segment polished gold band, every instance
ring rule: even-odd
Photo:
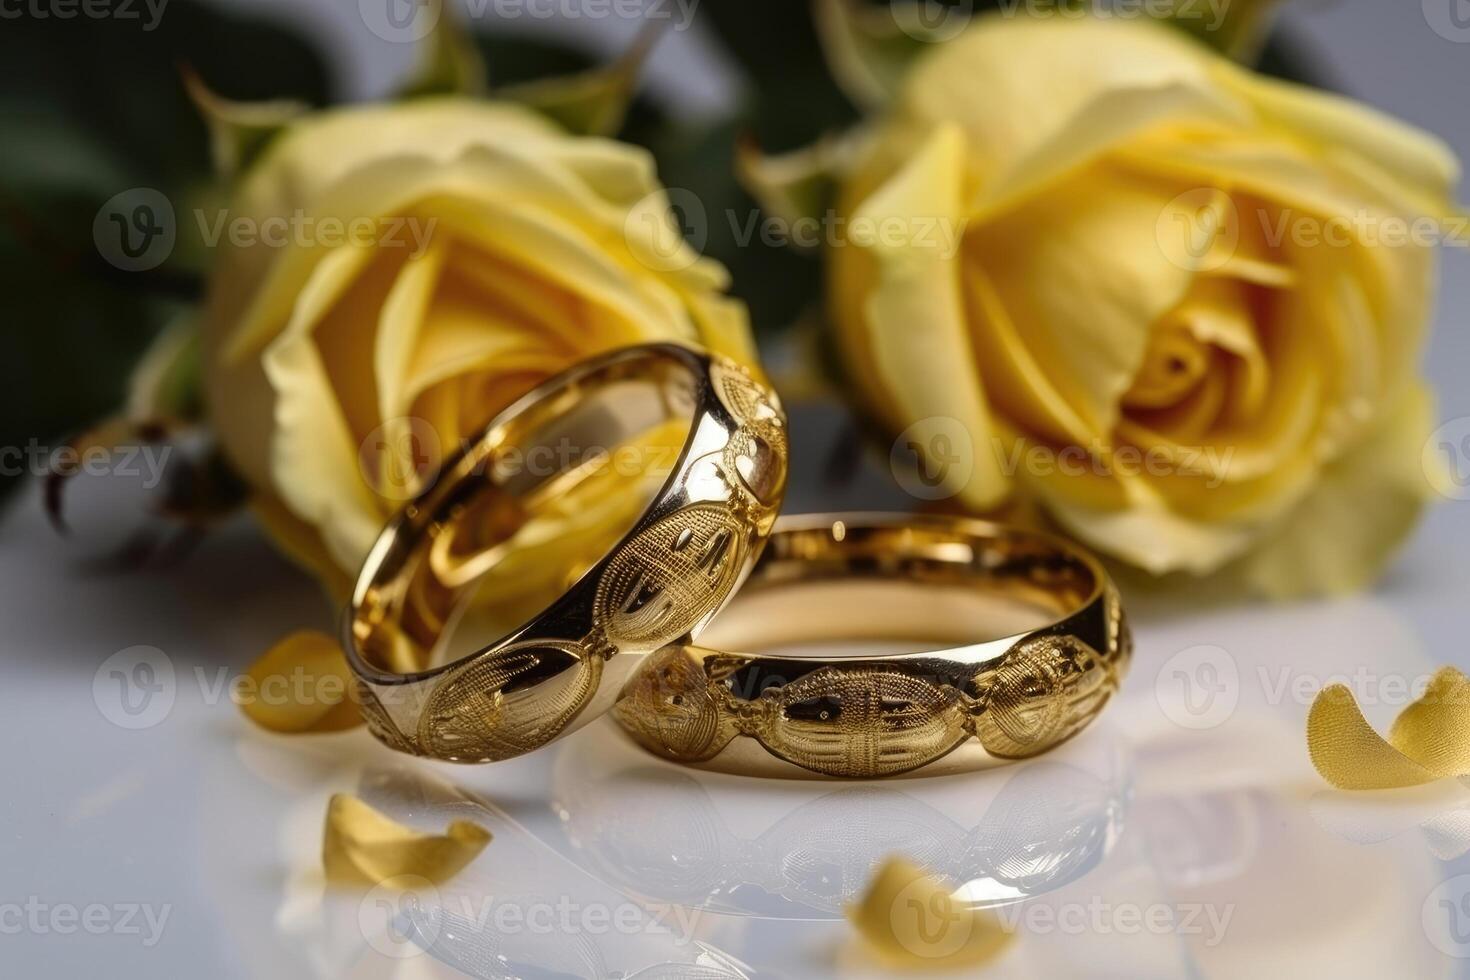
[[[496,417],[473,443],[442,468],[434,484],[386,527],[360,573],[343,633],[364,716],[373,735],[396,750],[456,762],[488,762],[520,755],[569,732],[609,707],[638,656],[697,634],[745,578],[774,522],[785,488],[787,440],[784,416],[775,395],[733,361],[668,343],[627,348],[591,359],[539,386]],[[497,567],[530,549],[514,539],[544,502],[577,492],[651,429],[688,423],[681,448],[645,509],[611,547],[594,552],[560,597],[524,624],[461,658],[448,654],[450,635],[475,632],[464,627]],[[557,446],[558,465],[528,466],[540,449]],[[631,493],[623,484],[609,489],[620,500]]]
[[[1070,738],[1093,720],[1116,689],[1131,655],[1131,640],[1117,592],[1098,561],[1077,547],[1048,535],[952,517],[857,514],[782,518],[736,603],[706,635],[706,642],[744,632],[770,652],[757,656],[675,644],[644,660],[625,687],[613,715],[638,743],[662,757],[713,770],[759,775],[869,777],[965,770],[1036,755]],[[843,643],[882,641],[892,644],[920,640],[959,645],[910,653],[841,653]]]

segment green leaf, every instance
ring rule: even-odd
[[[185,67],[181,72],[186,91],[208,129],[215,176],[230,180],[247,169],[264,151],[295,119],[309,111],[310,107],[303,101],[284,99],[257,102],[243,102],[226,99],[211,90],[193,69]]]
[[[473,37],[452,13],[444,11],[442,0],[430,0],[434,26],[422,45],[422,60],[419,68],[398,94],[401,99],[440,95],[483,95],[487,87],[487,69],[484,58]]]
[[[130,204],[140,187],[162,196],[180,220],[197,192],[211,177],[207,127],[185,92],[179,66],[190,65],[214,90],[239,101],[291,96],[313,104],[326,101],[330,85],[323,61],[309,45],[281,27],[188,0],[171,0],[152,29],[145,5],[135,5],[142,19],[20,17],[0,26],[0,195],[0,290],[6,298],[13,369],[0,397],[0,446],[52,445],[120,407],[132,366],[159,328],[197,299],[200,283],[182,248],[148,271],[129,271],[105,260],[94,230],[113,228],[103,205],[121,193]],[[0,475],[0,493],[16,481]]]
[[[815,0],[813,8],[827,61],[835,78],[855,104],[872,109],[881,108],[893,99],[914,60],[944,37],[943,33],[936,34],[917,13],[918,8],[911,4],[877,7],[868,5],[860,0]],[[964,20],[968,21],[968,11],[964,11]]]
[[[1218,51],[1246,64],[1255,64],[1261,56],[1277,11],[1279,0],[1232,0],[1219,9],[1195,0],[1171,0],[1169,12],[1164,15],[1171,23]]]
[[[702,4],[697,15],[713,30],[748,78],[750,95],[740,114],[744,124],[759,145],[772,152],[783,152],[810,144],[825,134],[845,130],[860,118],[857,110],[828,72],[809,4],[787,0],[750,0],[739,4]]]
[[[732,272],[732,293],[748,305],[754,327],[762,332],[786,329],[820,299],[821,265],[815,255],[785,246],[781,241],[787,226],[763,210],[737,179],[734,158],[737,134],[745,130],[742,121],[730,120],[693,131],[667,131],[652,143],[660,175],[675,205],[687,212],[693,206],[699,213],[684,215],[684,224],[695,232],[693,242],[704,254],[722,262]]]
[[[621,129],[633,99],[641,69],[659,36],[656,30],[644,30],[626,53],[610,65],[562,76],[541,78],[496,89],[497,97],[520,102],[554,119],[570,132],[585,135],[612,136]]]

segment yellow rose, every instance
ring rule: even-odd
[[[1142,21],[993,17],[920,57],[845,180],[838,200],[849,234],[829,255],[830,306],[848,375],[871,413],[920,459],[921,473],[968,507],[985,510],[1014,499],[1038,502],[1061,526],[1098,549],[1154,573],[1213,571],[1229,564],[1254,586],[1276,594],[1352,588],[1364,584],[1411,525],[1429,488],[1418,463],[1432,408],[1417,371],[1433,285],[1435,220],[1448,213],[1458,164],[1438,140],[1345,99],[1255,75],[1164,28]]]
[[[256,491],[257,512],[284,547],[341,593],[381,528],[430,468],[530,386],[592,354],[643,341],[679,341],[705,346],[749,363],[755,354],[744,308],[724,295],[726,271],[688,251],[669,218],[668,202],[645,151],[610,140],[570,136],[541,117],[509,104],[450,98],[403,104],[350,108],[307,117],[282,134],[243,179],[226,214],[203,221],[201,231],[219,237],[202,340],[211,423],[234,464]],[[570,514],[586,524],[597,514]]]

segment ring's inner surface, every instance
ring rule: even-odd
[[[1016,531],[980,537],[928,527],[842,526],[835,535],[831,527],[777,532],[748,582],[699,639],[700,647],[790,658],[847,658],[937,651],[1007,637],[1044,627],[1083,607],[1099,584],[1089,564],[1050,540]]]
[[[393,673],[411,673],[460,658],[519,628],[547,608],[632,529],[674,471],[694,421],[698,378],[690,366],[666,354],[650,351],[614,361],[546,395],[492,430],[449,464],[431,491],[408,508],[370,583],[359,588],[352,625],[359,649],[370,664]]]

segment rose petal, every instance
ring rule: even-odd
[[[286,733],[329,732],[353,728],[362,721],[351,694],[353,679],[340,644],[328,634],[309,630],[293,633],[277,643],[251,665],[246,674],[248,682],[235,693],[242,712],[256,724],[273,731]]]
[[[1253,591],[1280,599],[1321,592],[1346,593],[1359,589],[1372,580],[1413,527],[1432,491],[1421,466],[1421,449],[1433,425],[1433,398],[1421,385],[1406,392],[1395,405],[1388,406],[1376,429],[1345,455],[1324,467],[1316,483],[1234,571]]]
[[[845,908],[845,913],[866,942],[866,947],[891,969],[946,970],[981,967],[1000,956],[1016,938],[992,910],[965,906],[965,901],[938,879],[901,857],[890,857],[879,869],[860,902]]]
[[[1435,673],[1422,696],[1406,708],[1395,721],[1390,731],[1389,740],[1394,747],[1432,771],[1444,775],[1470,774],[1470,679],[1454,667],[1445,666]]]
[[[1165,28],[1093,18],[1007,18],[991,16],[919,62],[908,78],[901,103],[904,113],[921,120],[956,120],[965,131],[969,159],[979,170],[974,211],[988,215],[1002,211],[1063,175],[1083,167],[1136,134],[1177,122],[1201,130],[1249,121],[1249,104],[1216,84],[1209,71],[1213,58],[1202,48]]]
[[[1309,713],[1307,727],[1308,750],[1315,768],[1331,785],[1344,790],[1373,790],[1415,786],[1445,777],[1470,773],[1470,679],[1451,666],[1437,671],[1423,695],[1403,711],[1393,725],[1387,741],[1369,726],[1348,687],[1336,683],[1320,692]]]
[[[357,798],[346,794],[336,794],[331,797],[326,817],[322,857],[328,882],[340,884],[374,886],[404,876],[439,884],[456,874],[473,860],[493,837],[489,831],[470,821],[454,820],[442,835],[423,833],[396,822]]]
[[[1374,731],[1363,716],[1349,688],[1339,683],[1322,689],[1309,711],[1307,726],[1308,751],[1314,766],[1324,779],[1339,789],[1385,789],[1419,785],[1437,779],[1437,775],[1401,753]]]
[[[875,260],[877,277],[867,298],[861,319],[873,369],[884,378],[902,416],[916,421],[941,416],[958,421],[973,438],[975,470],[963,486],[954,488],[970,505],[983,509],[998,504],[1010,485],[990,444],[991,420],[971,347],[960,294],[958,257],[946,251],[939,239],[920,243],[920,234],[960,234],[962,223],[959,198],[964,163],[962,135],[954,126],[940,126],[899,173],[861,204],[852,217],[851,227],[880,229],[871,240],[856,239],[848,247],[860,248]],[[880,230],[892,227],[906,229],[900,241],[890,241]],[[927,233],[917,222],[932,222]]]
[[[1230,86],[1248,97],[1275,131],[1292,135],[1294,139],[1311,138],[1339,165],[1359,172],[1365,185],[1390,193],[1409,212],[1431,215],[1447,215],[1454,188],[1458,185],[1460,168],[1453,152],[1440,138],[1370,107],[1320,89],[1303,87],[1220,63],[1219,70]]]
[[[1106,438],[1119,417],[1119,402],[1142,367],[1155,323],[1188,296],[1193,271],[1166,260],[1159,247],[1158,222],[1170,196],[1169,191],[1103,166],[998,219],[969,229],[966,244],[967,263],[983,268],[1011,320],[1025,328],[1020,334],[1028,350],[1095,437]],[[987,384],[1007,366],[1002,363],[984,367]],[[1026,427],[1030,420],[1020,415],[1017,422]],[[988,325],[979,323],[975,331],[983,333]]]

